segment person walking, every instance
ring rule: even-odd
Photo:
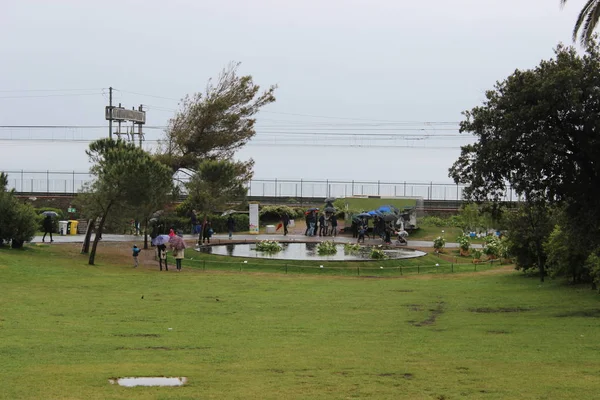
[[[139,262],[138,257],[141,251],[135,244],[132,249],[132,253],[134,261],[134,268],[136,268],[139,266]]]
[[[232,216],[230,214],[229,216],[226,224],[227,226],[229,239],[231,240],[232,239],[232,235],[235,227],[235,222]]]
[[[52,233],[53,227],[52,218],[50,215],[46,215],[46,216],[43,222],[44,234],[41,242],[45,242],[45,238],[47,233],[49,233],[50,237],[50,242],[53,242]]]
[[[209,221],[207,221],[204,225],[203,230],[203,235],[202,242],[204,245],[205,241],[210,244],[210,239],[213,233],[213,230],[211,226],[211,222]]]
[[[332,215],[330,220],[331,226],[331,236],[335,237],[337,234],[337,218],[335,214],[333,215]]]
[[[282,221],[284,233],[284,235],[285,237],[288,233],[288,227],[290,220],[290,219],[287,213],[284,213],[282,217]]]
[[[196,210],[192,210],[190,216],[190,220],[192,228],[191,230],[191,234],[197,234],[198,232],[198,220],[196,212]]]
[[[165,244],[160,244],[162,245],[157,246],[160,271],[162,271],[163,261],[165,267],[165,271],[168,271],[167,258],[167,249]]]
[[[182,261],[184,258],[184,252],[185,248],[180,248],[182,249],[173,249],[173,255],[175,259],[176,263],[176,268],[178,272],[181,272],[182,266]]]
[[[325,214],[321,214],[318,220],[319,220],[319,236],[326,236],[327,232],[326,225],[326,219],[324,215]]]

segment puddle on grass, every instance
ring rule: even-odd
[[[187,377],[127,377],[123,378],[119,378],[109,379],[110,384],[117,384],[121,386],[127,387],[144,386],[180,386],[184,385],[187,381]]]

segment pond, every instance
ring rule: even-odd
[[[280,243],[282,250],[276,253],[272,253],[257,251],[255,244],[235,244],[204,246],[195,249],[198,251],[209,254],[237,257],[274,259],[287,260],[313,260],[336,261],[367,261],[371,260],[370,255],[371,246],[361,246],[360,251],[346,253],[344,244],[336,244],[337,253],[332,255],[320,255],[318,252],[318,243],[314,242],[310,243],[296,243]],[[384,246],[383,251],[389,259],[403,259],[419,257],[426,255],[425,252],[403,248],[385,248]]]

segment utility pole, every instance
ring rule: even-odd
[[[109,108],[110,112],[109,127],[109,137],[112,141],[112,99],[112,94],[113,88],[111,87],[109,87]]]
[[[142,147],[142,124],[140,123],[137,123],[138,127],[139,143],[141,149]],[[140,104],[139,108],[138,109],[141,113],[143,110],[143,105]]]

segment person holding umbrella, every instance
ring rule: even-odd
[[[184,240],[179,236],[175,235],[170,237],[168,242],[175,258],[176,262],[176,268],[179,273],[182,267],[182,261],[184,258],[184,251],[186,247]]]
[[[52,234],[53,226],[52,219],[52,215],[48,213],[44,213],[45,217],[43,223],[44,234],[41,242],[45,242],[45,238],[47,233],[49,233],[50,237],[50,242],[53,242]]]

